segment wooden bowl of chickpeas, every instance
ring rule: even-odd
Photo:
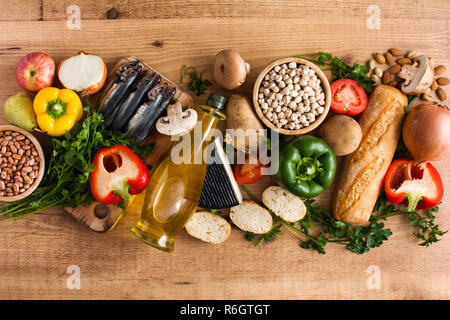
[[[259,74],[254,85],[253,94],[253,101],[255,110],[260,119],[267,127],[284,135],[299,135],[307,133],[318,127],[324,120],[329,112],[331,101],[331,95],[330,86],[327,78],[320,68],[314,64],[304,59],[291,57],[278,60],[270,64]]]

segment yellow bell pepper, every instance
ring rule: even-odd
[[[83,114],[83,105],[78,95],[73,91],[69,89],[60,89],[53,87],[47,87],[39,91],[35,97],[33,104],[33,109],[37,116],[37,121],[41,130],[45,131],[52,136],[61,136],[72,129],[76,122],[80,120]]]

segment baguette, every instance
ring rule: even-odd
[[[344,158],[341,171],[337,182],[332,204],[332,213],[335,218],[344,222],[357,225],[364,225],[368,222],[383,184],[385,174],[393,158],[401,132],[401,128],[405,113],[404,107],[408,105],[408,98],[397,89],[391,86],[383,85],[377,85],[370,96],[367,109],[362,113],[358,121],[362,130],[362,140],[357,150]]]
[[[273,220],[271,215],[268,210],[264,208],[255,202],[249,200],[245,200],[241,205],[235,206],[230,209],[230,218],[235,225],[240,229],[244,231],[251,232],[257,234],[263,234],[267,232],[272,228]]]
[[[295,195],[279,186],[270,186],[263,192],[262,196],[262,200],[265,206],[271,210],[274,214],[278,216],[282,219],[288,222],[295,222],[303,219],[306,214],[307,210],[305,205],[301,199]]]
[[[205,212],[198,212],[194,213],[187,223],[185,227],[188,234],[196,238],[209,243],[218,244],[223,242],[227,240],[230,234],[231,230],[231,225],[223,218],[210,212],[203,211]]]

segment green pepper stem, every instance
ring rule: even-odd
[[[418,204],[422,199],[422,197],[421,193],[415,192],[409,192],[406,197],[407,197],[408,203],[407,211],[410,212],[416,211],[415,210]]]
[[[113,190],[115,195],[117,195],[121,196],[124,201],[130,201],[131,199],[131,194],[130,196],[128,189],[129,191],[130,186],[127,182],[123,181],[123,182],[118,183],[113,186]]]
[[[314,179],[317,175],[319,175],[323,174],[323,168],[321,168],[321,162],[316,159],[309,157],[304,157],[298,162],[296,170],[297,172],[297,179],[303,181],[310,181]]]

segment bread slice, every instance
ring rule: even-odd
[[[262,196],[262,200],[266,207],[270,209],[274,214],[278,216],[282,219],[288,222],[295,222],[303,219],[306,214],[307,210],[305,205],[301,199],[295,195],[279,186],[270,186],[263,192]]]
[[[232,221],[239,229],[257,234],[263,234],[267,232],[271,229],[273,222],[272,217],[268,210],[259,205],[253,201],[245,200],[241,205],[235,206],[230,209],[230,217]]]
[[[196,238],[209,243],[219,244],[227,240],[230,234],[231,230],[231,225],[223,218],[215,214],[205,211],[194,213],[188,221],[185,227],[188,234]]]

